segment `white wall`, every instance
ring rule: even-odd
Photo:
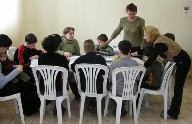
[[[151,25],[155,26],[159,29],[162,34],[169,32],[174,33],[176,37],[176,41],[188,52],[192,54],[191,44],[192,38],[192,32],[191,34],[192,26],[192,17],[186,17],[181,15],[181,9],[183,0],[23,0],[23,37],[28,33],[33,33],[37,36],[39,41],[37,47],[37,48],[41,48],[40,42],[42,41],[44,37],[50,34],[57,33],[61,35],[64,28],[68,26],[72,26],[76,29],[75,34],[75,38],[79,41],[82,54],[83,52],[83,41],[87,39],[93,39],[96,44],[96,39],[99,34],[104,33],[110,36],[119,23],[119,19],[124,16],[127,16],[125,9],[126,5],[132,2],[137,5],[138,9],[138,15],[145,19],[147,25]],[[117,45],[123,36],[123,31],[111,44]]]

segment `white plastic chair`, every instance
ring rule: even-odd
[[[140,111],[142,102],[144,95],[144,94],[148,93],[146,94],[162,95],[164,99],[164,119],[167,119],[167,105],[168,89],[168,84],[173,70],[175,63],[173,62],[168,62],[166,65],[166,66],[163,73],[161,87],[157,90],[151,90],[143,88],[141,89],[140,96],[139,100],[137,114],[138,112],[138,119],[139,117]]]
[[[137,120],[136,105],[136,100],[138,95],[140,91],[140,87],[144,74],[146,70],[144,67],[134,66],[130,67],[124,67],[118,68],[114,70],[113,69],[112,76],[112,92],[109,91],[106,104],[105,107],[104,116],[106,115],[108,107],[109,99],[110,98],[114,99],[115,100],[117,104],[116,111],[116,124],[120,124],[120,118],[121,114],[122,102],[124,100],[132,100],[133,102],[134,116],[134,120],[135,124],[137,124]],[[116,86],[117,82],[116,81],[116,77],[117,73],[122,73],[124,81],[124,86],[122,96],[120,97],[116,95]],[[137,90],[134,94],[134,85],[138,76],[140,77],[139,83],[137,89]],[[132,109],[132,103],[130,108],[129,106],[129,109]]]
[[[102,124],[102,120],[101,105],[101,101],[103,97],[107,95],[107,91],[106,87],[107,83],[107,79],[109,70],[107,66],[102,65],[98,64],[77,64],[75,67],[76,74],[78,83],[78,90],[81,96],[81,100],[80,117],[79,124],[82,124],[83,116],[84,107],[85,99],[86,95],[88,97],[96,97],[97,103],[97,110],[98,120],[98,124]],[[101,94],[97,94],[97,90],[96,83],[98,75],[101,69],[102,70],[106,73],[103,76],[103,93]],[[86,89],[84,93],[81,89],[80,74],[79,70],[82,70],[85,76],[86,84]]]
[[[61,104],[64,99],[68,99],[67,100],[68,116],[71,117],[70,103],[67,88],[67,83],[68,73],[67,69],[66,69],[62,67],[54,66],[42,65],[40,66],[32,67],[32,69],[35,79],[37,88],[37,92],[41,101],[40,114],[40,124],[44,123],[43,122],[43,118],[45,103],[46,103],[45,100],[56,100],[57,115],[58,119],[58,124],[62,124],[62,119]],[[59,72],[62,72],[63,87],[62,90],[63,95],[59,96],[56,96],[56,89],[55,85],[56,83],[56,78]],[[43,77],[45,90],[44,92],[44,96],[43,94],[41,94],[39,87],[39,81],[40,79],[38,77],[39,73]]]
[[[18,94],[9,95],[11,96],[7,96],[1,97],[0,95],[0,101],[5,101],[9,100],[14,99],[14,102],[16,110],[16,114],[19,114],[20,113],[21,120],[22,124],[25,124],[24,118],[22,105],[21,100],[20,93],[16,93]],[[19,111],[18,109],[19,106]]]
[[[7,52],[7,53],[11,60],[14,60],[14,55],[17,48],[15,47],[10,47],[8,51]]]
[[[171,105],[171,99],[172,99],[171,94],[172,94],[172,87],[171,86],[172,86],[172,79],[173,77],[172,77],[172,74],[171,75],[170,79],[169,79],[169,82],[168,82],[168,99],[169,99],[169,105]],[[166,65],[165,64],[164,71],[163,70],[162,81],[166,72],[173,63],[169,61],[166,64]],[[145,105],[147,108],[149,104],[149,97],[150,97],[150,94],[147,94],[146,102]],[[172,73],[172,72],[171,72]]]

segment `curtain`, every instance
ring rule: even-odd
[[[16,46],[20,45],[23,38],[21,37],[22,35],[22,4],[22,0],[0,0],[0,34],[5,34],[7,35],[11,38],[13,42],[12,46]]]

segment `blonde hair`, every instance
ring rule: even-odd
[[[142,29],[145,31],[145,32],[150,38],[152,42],[153,42],[161,35],[159,31],[156,27],[152,26],[147,26]]]
[[[89,39],[87,40],[85,40],[84,43],[84,51],[89,52],[95,51],[95,46],[93,40]]]

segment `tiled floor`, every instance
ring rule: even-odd
[[[183,99],[181,110],[181,112],[178,120],[164,120],[160,117],[160,113],[163,108],[163,98],[160,96],[151,96],[150,99],[150,104],[148,108],[147,109],[144,105],[141,110],[141,114],[138,122],[141,124],[192,124],[192,82],[191,80],[187,80],[185,84]],[[20,118],[20,116],[15,114],[15,110],[14,108],[13,101],[7,101],[5,102],[0,102],[0,124],[19,124],[21,123]],[[68,124],[78,124],[79,118],[79,101],[73,99],[74,97],[71,93],[70,95],[71,101],[71,105],[72,117],[70,118],[67,116],[66,111],[63,117],[63,123]],[[97,124],[97,114],[92,114],[87,111],[85,106],[85,108],[83,122],[83,124]],[[52,114],[52,110],[47,110],[44,119],[43,123],[46,124],[57,124],[57,117],[53,116]],[[112,115],[111,112],[114,109],[109,109],[109,115],[105,117],[102,118],[103,124],[114,124],[115,122],[115,116]],[[27,118],[25,115],[25,123],[28,124],[39,124],[39,113],[38,113]],[[134,123],[133,118],[134,117],[130,115],[126,115],[126,116],[121,118],[121,124],[132,124]],[[63,104],[65,107],[66,103],[64,100]],[[51,107],[55,106],[53,102]]]

